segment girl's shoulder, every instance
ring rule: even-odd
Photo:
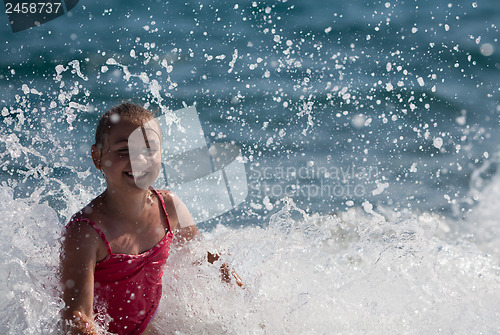
[[[190,232],[191,232],[193,227],[195,227],[195,224],[191,215],[187,207],[178,196],[174,193],[168,190],[157,190],[164,202],[171,226],[172,230],[175,231],[181,228],[186,227],[191,227]]]
[[[63,233],[64,239],[68,242],[78,244],[86,244],[90,242],[94,242],[93,244],[98,242],[100,237],[99,229],[95,223],[90,219],[81,211],[74,214],[66,225]]]
[[[172,192],[168,190],[160,189],[156,189],[157,194],[160,196],[164,203],[167,208],[174,205],[174,200],[176,197],[176,195]]]
[[[177,219],[176,202],[177,196],[172,192],[168,190],[155,190],[157,193],[161,198],[165,207],[165,208],[169,222],[170,227],[174,232],[177,225],[178,217]]]
[[[101,221],[92,210],[92,202],[86,206],[72,216],[66,225],[63,234],[66,244],[72,244],[74,247],[87,249],[96,254],[97,254],[98,259],[102,259],[106,257],[109,243],[107,241],[102,229]]]
[[[96,221],[97,222],[101,221],[99,217],[98,212],[96,209],[95,199],[88,204],[83,208],[71,216],[70,220],[66,226],[70,226],[69,225],[74,223],[75,222],[85,221],[89,222],[94,226]]]
[[[92,235],[102,235],[101,232],[106,230],[106,224],[105,226],[106,219],[103,217],[98,208],[98,204],[96,203],[97,197],[88,204],[76,213],[72,215],[70,219],[66,225],[66,229],[85,231],[87,233],[92,232]]]
[[[84,232],[93,231],[97,230],[98,227],[95,221],[98,221],[93,216],[86,213],[84,208],[76,213],[70,218],[65,227],[67,231],[79,231]]]
[[[174,195],[174,193],[169,190],[163,189],[154,189],[155,192],[156,190],[156,192],[164,197]]]

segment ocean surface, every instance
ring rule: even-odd
[[[58,237],[69,217],[104,189],[105,183],[91,163],[90,150],[97,120],[104,111],[123,101],[134,101],[164,115],[195,104],[207,144],[230,143],[240,148],[246,179],[247,199],[224,213],[199,223],[206,239],[181,250],[174,250],[165,270],[164,297],[156,322],[166,334],[500,334],[500,131],[500,8],[495,0],[417,1],[281,1],[141,2],[112,0],[81,2],[67,14],[32,29],[13,33],[6,13],[0,17],[0,230],[3,242],[0,248],[0,334],[57,334],[61,301],[57,296]],[[221,251],[247,284],[246,290],[221,283],[215,267],[197,262],[207,249]],[[193,211],[210,204],[199,201]]]

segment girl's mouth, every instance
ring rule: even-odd
[[[144,176],[148,173],[146,172],[125,172],[126,175],[127,173],[127,175],[132,177],[139,178]]]

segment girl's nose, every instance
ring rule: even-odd
[[[134,165],[139,166],[148,166],[152,163],[150,163],[150,159],[147,155],[140,153],[142,154],[134,155],[134,157],[131,157],[131,162],[134,167]]]

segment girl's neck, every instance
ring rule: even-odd
[[[116,218],[122,218],[126,220],[135,222],[139,221],[153,201],[151,190],[139,190],[135,192],[119,191],[108,187],[101,196],[101,201],[108,215],[111,215]]]

